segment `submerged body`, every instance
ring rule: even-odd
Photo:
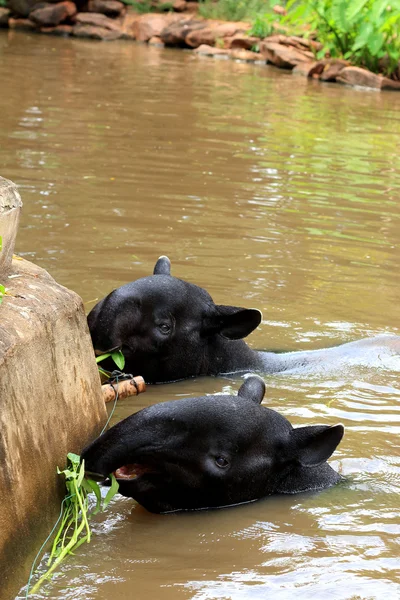
[[[103,353],[120,347],[125,357],[125,371],[142,375],[147,383],[159,383],[203,375],[216,375],[244,371],[255,371],[266,374],[293,371],[334,369],[353,364],[372,366],[384,365],[395,356],[396,368],[400,371],[400,336],[382,335],[320,350],[288,352],[279,354],[251,349],[243,339],[261,323],[261,311],[216,304],[205,290],[195,285],[171,276],[169,258],[161,257],[156,263],[153,275],[125,285],[113,291],[93,308],[88,317],[88,323],[94,347],[97,353]]]
[[[253,376],[246,379],[236,396],[222,395],[193,398],[167,402],[146,408],[122,421],[93,442],[82,454],[88,475],[104,478],[114,471],[120,485],[119,491],[122,495],[134,498],[148,510],[155,513],[226,506],[256,500],[272,494],[290,494],[327,488],[337,483],[342,478],[326,462],[342,439],[344,430],[342,425],[293,428],[289,421],[277,412],[260,405],[264,396],[265,386],[261,378]]]

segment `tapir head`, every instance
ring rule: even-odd
[[[147,383],[166,382],[204,374],[212,374],[237,369],[231,359],[233,355],[238,357],[247,346],[242,342],[236,342],[235,353],[232,343],[228,351],[219,352],[220,347],[229,340],[240,340],[252,332],[261,322],[261,311],[230,306],[215,305],[209,294],[202,288],[170,275],[170,260],[166,257],[160,257],[155,266],[153,275],[140,279],[116,289],[94,307],[88,316],[88,323],[94,347],[97,353],[103,353],[116,348],[121,348],[126,360],[125,371],[141,375]]]
[[[252,501],[275,493],[292,493],[329,487],[341,478],[326,462],[342,438],[344,429],[342,425],[301,427],[294,429],[288,420],[276,412],[260,405],[266,388],[259,377],[251,376],[242,384],[237,396],[221,395],[171,401],[146,408],[122,421],[93,442],[82,454],[86,471],[104,479],[114,471],[119,482],[121,494],[133,498],[151,512],[163,512],[224,506]]]

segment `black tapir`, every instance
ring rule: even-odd
[[[256,500],[272,494],[290,494],[326,488],[337,483],[342,477],[326,463],[343,437],[344,429],[342,425],[293,427],[287,419],[275,411],[260,405],[265,394],[265,384],[259,376],[249,376],[241,386],[237,396],[218,395],[170,401],[145,408],[112,427],[83,451],[81,457],[85,462],[86,475],[102,480],[114,471],[119,482],[121,494],[133,498],[148,510],[155,513],[227,506]]]
[[[104,353],[116,348],[121,348],[126,360],[124,371],[142,375],[147,383],[167,382],[202,375],[214,375],[244,371],[271,373],[309,368],[338,368],[345,363],[378,364],[382,356],[397,355],[399,359],[397,367],[400,371],[400,336],[382,335],[345,344],[332,348],[309,351],[277,353],[252,350],[242,339],[248,335],[260,324],[262,316],[260,311],[216,304],[205,290],[195,285],[171,276],[169,259],[163,256],[158,259],[152,276],[142,278],[116,289],[94,307],[88,316],[88,323],[94,347],[97,353]]]

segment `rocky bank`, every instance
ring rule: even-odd
[[[169,8],[168,12],[137,13],[118,0],[65,0],[61,2],[44,2],[36,0],[9,0],[6,8],[0,8],[0,27],[5,27],[48,34],[109,41],[121,39],[137,41],[154,45],[192,49],[196,54],[272,65],[289,70],[295,75],[379,90],[385,89],[400,90],[400,82],[352,65],[344,60],[326,58],[322,60],[315,60],[315,52],[322,48],[317,41],[294,36],[278,34],[262,39],[249,35],[250,23],[242,22],[228,22],[202,19],[198,14],[198,2],[178,0],[166,4],[164,0],[156,0],[152,2],[154,9]],[[277,13],[282,7],[276,7]]]

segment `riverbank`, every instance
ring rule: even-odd
[[[378,90],[400,90],[400,82],[352,65],[348,61],[328,58],[316,61],[315,54],[322,46],[316,41],[296,36],[277,34],[262,38],[249,35],[251,24],[246,22],[219,21],[204,19],[198,15],[198,3],[175,0],[170,11],[139,14],[117,0],[90,0],[81,10],[81,3],[68,0],[56,3],[38,3],[34,0],[9,0],[7,8],[0,8],[0,26],[15,30],[22,30],[44,34],[109,41],[124,39],[160,46],[184,48],[192,50],[199,55],[273,65],[279,68],[291,70],[294,75]]]

